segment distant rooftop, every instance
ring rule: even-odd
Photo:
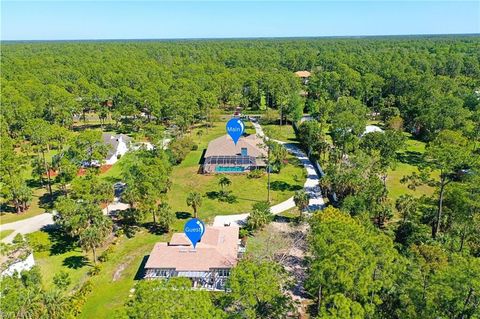
[[[133,139],[127,135],[123,134],[119,134],[115,135],[108,133],[102,133],[102,140],[104,144],[109,146],[107,157],[109,157],[113,156],[116,152],[117,146],[118,148],[119,140],[122,139],[127,144]]]
[[[296,70],[295,75],[302,78],[306,78],[310,77],[311,73],[309,71],[303,70],[301,71],[297,71]]]

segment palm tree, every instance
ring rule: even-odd
[[[270,207],[268,202],[257,202],[252,207],[252,212],[247,220],[247,226],[250,230],[254,230],[261,229],[266,225],[272,220],[274,216],[271,212]]]
[[[306,209],[307,209],[309,202],[309,197],[307,193],[303,189],[296,192],[293,198],[296,205],[300,212],[300,216],[302,216],[303,211]]]
[[[196,192],[190,192],[187,197],[186,202],[188,206],[191,206],[194,212],[194,217],[198,219],[197,208],[198,210],[201,206],[202,202],[202,197],[200,193]]]
[[[54,319],[59,318],[66,318],[65,314],[67,311],[67,299],[63,296],[61,292],[56,290],[50,292],[46,292],[42,295],[43,301],[48,318]]]
[[[88,226],[85,228],[80,230],[79,239],[79,243],[82,248],[86,251],[91,250],[93,254],[94,265],[97,261],[96,248],[100,247],[104,241],[108,236],[111,232],[112,228],[112,222],[110,218],[104,215],[100,212],[92,211],[93,215],[89,216]]]
[[[225,195],[225,187],[229,187],[227,186],[231,185],[231,181],[228,177],[224,176],[222,176],[219,181],[218,184],[220,185],[221,189],[222,196],[224,193]]]

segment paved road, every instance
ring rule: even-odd
[[[11,234],[6,237],[2,239],[2,242],[7,243],[11,243],[14,237],[19,233],[23,235],[37,231],[48,225],[53,224],[53,214],[49,213],[44,213],[33,217],[18,221],[1,225],[0,226],[0,230],[15,230]]]
[[[11,243],[14,237],[19,233],[26,234],[41,230],[43,227],[54,224],[53,217],[53,213],[45,213],[15,222],[0,225],[0,230],[15,230],[11,234],[1,240],[2,242],[7,243]],[[115,186],[115,194],[114,201],[101,211],[106,215],[114,212],[128,209],[130,205],[120,202],[120,196],[123,189],[124,183],[119,186],[121,187]]]
[[[313,165],[310,161],[307,156],[296,144],[288,143],[282,141],[274,140],[274,141],[284,145],[287,150],[298,158],[306,170],[307,172],[307,177],[304,188],[310,197],[308,209],[310,211],[318,210],[324,207],[324,202],[321,195],[321,191],[318,185],[319,177]],[[246,213],[245,214],[227,215],[219,215],[215,217],[213,225],[216,226],[220,226],[229,224],[232,225],[243,225],[250,214]],[[276,214],[286,211],[295,207],[293,196],[285,201],[271,207],[271,213]],[[251,121],[254,127],[258,136],[265,137],[265,135],[260,124],[256,121]]]

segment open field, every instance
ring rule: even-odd
[[[171,175],[172,181],[172,187],[167,196],[169,204],[178,216],[188,216],[193,210],[186,205],[187,194],[192,191],[197,191],[203,195],[203,203],[199,211],[199,217],[208,222],[212,220],[215,215],[224,214],[236,214],[250,211],[252,204],[259,201],[265,201],[267,197],[267,175],[257,179],[250,179],[245,175],[227,175],[232,183],[228,188],[236,198],[234,203],[221,202],[215,197],[220,188],[218,184],[219,175],[204,175],[198,174],[199,164],[203,151],[207,146],[209,141],[224,134],[225,130],[223,123],[215,123],[214,127],[207,130],[202,128],[203,134],[197,135],[198,129],[193,130],[191,135],[199,147],[197,151],[191,151],[180,165],[174,167]],[[302,166],[292,155],[288,157],[289,163],[279,174],[271,174],[271,198],[272,204],[278,203],[291,197],[296,190],[301,189],[305,179],[305,173]],[[246,123],[248,133],[254,133],[250,123]],[[180,225],[175,223],[174,228]]]
[[[143,266],[144,257],[148,256],[155,242],[166,240],[166,236],[158,236],[143,230],[131,238],[121,237],[114,247],[114,251],[110,256],[107,262],[102,264],[102,269],[99,275],[92,277],[91,281],[94,287],[92,293],[88,296],[82,312],[79,318],[94,318],[98,319],[105,318],[112,318],[114,313],[122,307],[128,298],[129,292],[134,286],[139,277],[139,272]]]
[[[98,275],[91,277],[87,274],[93,265],[91,252],[86,255],[80,248],[72,246],[68,243],[48,239],[47,233],[40,231],[33,234],[37,238],[43,238],[42,242],[52,245],[44,251],[34,253],[35,260],[41,271],[44,287],[48,290],[54,289],[53,276],[61,271],[67,272],[72,280],[68,289],[73,289],[81,284],[90,277],[94,289],[88,296],[81,318],[111,318],[115,310],[122,307],[128,298],[129,291],[135,284],[139,277],[139,270],[143,260],[150,252],[155,242],[165,240],[168,234],[160,236],[153,234],[142,228],[133,238],[121,236],[116,243],[112,245],[113,250],[106,262],[100,263],[101,270]]]
[[[407,184],[403,184],[399,181],[404,177],[418,171],[419,166],[421,166],[423,162],[422,156],[425,150],[425,143],[421,141],[413,139],[410,134],[404,133],[408,136],[404,149],[398,153],[399,157],[399,160],[396,166],[395,170],[390,170],[387,180],[387,186],[389,190],[389,196],[392,201],[394,201],[403,194],[410,194],[419,197],[422,195],[432,195],[435,189],[427,185],[418,186],[415,191],[408,188]],[[434,175],[439,173],[433,172]]]
[[[287,142],[297,141],[296,136],[294,130],[292,126],[287,124],[282,126],[278,125],[269,124],[265,125],[262,124],[262,127],[266,135],[273,139],[274,139]]]

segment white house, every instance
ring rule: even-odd
[[[102,133],[102,139],[105,144],[109,146],[109,150],[105,160],[105,164],[112,165],[117,162],[117,160],[127,152],[130,148],[131,141],[132,139],[126,135],[122,134],[114,135],[107,133]]]
[[[379,127],[375,125],[368,125],[365,127],[365,131],[362,134],[362,136],[366,134],[374,132],[378,132],[383,133],[383,130]]]
[[[24,259],[18,259],[13,261],[6,269],[1,272],[1,276],[12,276],[16,271],[19,275],[22,271],[27,271],[31,269],[35,264],[33,253],[31,253]]]

